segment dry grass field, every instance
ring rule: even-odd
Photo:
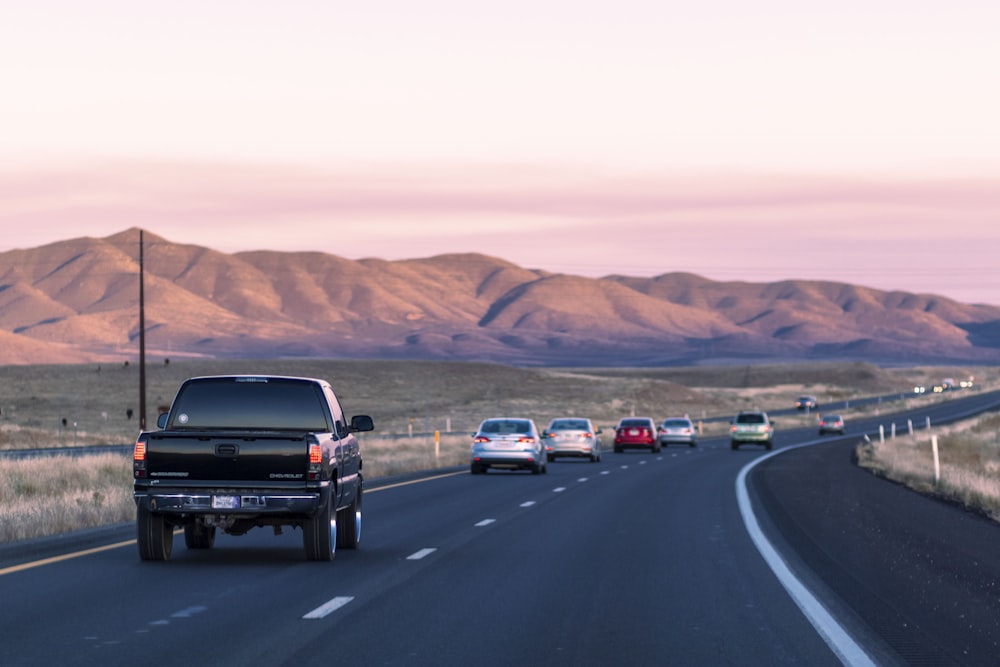
[[[885,368],[863,363],[796,364],[642,369],[571,369],[521,368],[487,363],[311,360],[240,361],[161,360],[147,364],[147,424],[153,426],[159,406],[167,406],[180,382],[189,376],[225,373],[267,373],[322,377],[332,381],[348,414],[371,413],[377,432],[362,435],[367,477],[377,478],[409,471],[467,464],[470,436],[483,418],[506,415],[529,416],[542,427],[555,416],[587,416],[609,433],[620,417],[635,414],[658,419],[687,413],[694,419],[731,415],[740,409],[755,407],[771,410],[791,407],[798,394],[815,394],[822,402],[896,392],[909,394],[916,383],[930,385],[946,377],[964,378],[973,374],[986,387],[1000,382],[1000,370],[979,368]],[[85,365],[12,366],[0,368],[0,450],[96,444],[132,444],[139,430],[138,367]],[[131,520],[133,514],[130,462],[127,456],[74,457],[72,466],[52,466],[52,460],[0,461],[0,542]],[[816,414],[781,417],[780,428],[815,424]],[[726,423],[704,423],[705,436],[725,434]],[[436,456],[434,430],[441,434]],[[941,400],[932,395],[915,401]]]
[[[903,484],[920,492],[934,495],[986,513],[995,520],[1000,521],[1000,415],[993,413],[934,430],[930,433],[918,431],[911,435],[904,435],[881,442],[864,443],[858,446],[857,451],[859,465],[875,473]],[[935,484],[932,436],[938,436],[939,476]]]

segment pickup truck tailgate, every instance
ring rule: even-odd
[[[147,475],[150,480],[161,480],[167,483],[178,483],[206,481],[217,482],[305,482],[309,463],[308,442],[303,434],[256,434],[252,436],[219,434],[172,434],[168,432],[151,433],[147,441],[146,460]]]

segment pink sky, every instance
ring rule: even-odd
[[[494,5],[446,0],[374,0],[355,6],[309,0],[294,5],[226,0],[211,3],[41,0],[10,9],[0,27],[0,60],[20,65],[5,72],[5,103],[0,108],[0,252],[86,235],[100,238],[137,225],[171,240],[224,250],[318,250],[348,257],[408,258],[455,252],[484,252],[530,267],[591,276],[689,271],[722,280],[824,279],[1000,304],[1000,90],[991,85],[1000,56],[1000,3],[974,0],[952,5],[919,0],[848,0],[833,4],[767,0],[751,5],[735,2],[514,0]]]

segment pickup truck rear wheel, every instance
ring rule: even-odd
[[[358,487],[357,495],[351,505],[337,512],[337,548],[356,549],[360,543],[362,519],[362,487]]]
[[[185,544],[188,549],[211,549],[214,545],[216,530],[214,526],[209,527],[199,523],[194,523],[185,525],[184,530]]]
[[[307,560],[314,561],[330,561],[334,558],[337,541],[337,525],[335,517],[330,509],[333,502],[332,497],[317,515],[303,524],[304,544]]]
[[[173,528],[165,519],[163,515],[153,513],[139,506],[137,510],[136,524],[137,528],[137,542],[141,559],[152,561],[165,561],[170,559],[172,551],[173,535]]]

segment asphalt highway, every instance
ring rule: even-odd
[[[697,448],[673,447],[658,453],[606,453],[600,463],[558,460],[545,475],[497,472],[472,477],[464,468],[428,478],[387,480],[367,488],[361,548],[339,552],[332,563],[305,562],[300,532],[254,530],[242,537],[220,536],[211,551],[187,551],[178,538],[171,562],[140,562],[131,524],[0,548],[0,665],[327,665],[347,661],[363,665],[666,665],[995,664],[998,612],[995,586],[1000,570],[996,557],[1000,527],[953,506],[926,499],[855,469],[849,458],[858,429],[843,439],[830,437],[817,446],[791,449],[816,438],[814,430],[779,432],[776,450],[790,449],[750,467],[768,454],[749,445],[734,453],[724,439],[705,440]],[[762,535],[829,617],[810,615],[763,555],[737,498],[741,474]],[[960,409],[977,411],[1000,397],[976,393],[931,416],[935,424]],[[830,639],[842,634],[856,642],[858,653]]]

